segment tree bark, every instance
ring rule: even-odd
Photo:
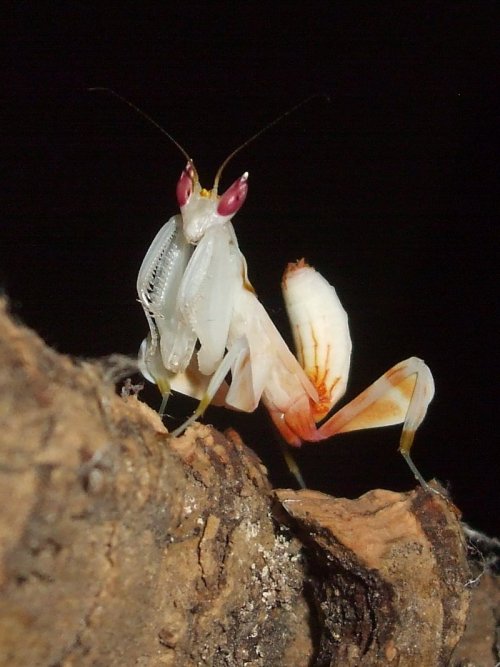
[[[158,415],[132,395],[118,396],[113,381],[131,371],[123,357],[95,363],[76,361],[50,350],[35,334],[11,321],[2,303],[0,317],[0,665],[12,667],[127,666],[260,666],[363,665],[434,666],[450,664],[452,651],[463,633],[470,594],[470,575],[458,511],[444,495],[418,489],[404,495],[378,489],[355,500],[337,499],[311,491],[272,490],[264,467],[233,430],[224,435],[198,423],[177,439],[169,436]]]

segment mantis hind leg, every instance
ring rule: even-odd
[[[399,446],[399,450],[407,463],[416,479],[425,489],[429,488],[427,483],[416,467],[411,458],[410,453],[416,431],[424,418],[429,404],[434,394],[434,383],[430,368],[420,359],[412,357],[395,365],[360,394],[322,424],[311,439],[316,441],[325,439],[339,433],[403,423]]]

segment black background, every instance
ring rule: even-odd
[[[90,357],[117,352],[134,354],[147,326],[135,294],[135,279],[142,257],[160,225],[176,212],[175,185],[185,160],[157,130],[109,95],[85,92],[88,86],[110,86],[154,116],[194,157],[204,186],[210,187],[217,167],[232,149],[279,114],[310,94],[330,95],[330,104],[319,97],[269,131],[234,159],[223,176],[223,189],[247,169],[250,173],[249,197],[234,223],[254,287],[281,331],[288,331],[280,293],[280,277],[287,262],[304,256],[335,285],[349,316],[354,347],[348,397],[356,394],[396,362],[414,354],[425,359],[435,375],[436,396],[416,440],[414,458],[426,478],[436,476],[449,486],[467,521],[491,533],[498,531],[498,416],[496,349],[498,325],[493,294],[497,271],[490,205],[493,197],[495,28],[499,21],[490,2],[416,3],[174,3],[101,6],[72,2],[12,3],[4,30],[8,45],[2,121],[5,195],[0,236],[0,284],[10,298],[13,311],[60,351]],[[399,431],[397,427],[348,435],[300,450],[298,458],[309,487],[350,497],[376,487],[407,489],[415,483],[396,451]],[[243,415],[213,408],[207,417],[219,428],[232,423],[269,466],[275,484],[291,485],[265,414]],[[178,397],[169,404],[170,413],[181,422],[193,405]],[[160,397],[150,387],[146,394],[156,407]]]

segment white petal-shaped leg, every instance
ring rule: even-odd
[[[345,392],[348,377],[352,345],[349,332],[347,315],[334,289],[322,275],[301,260],[286,267],[282,282],[282,291],[293,335],[298,360],[304,371],[318,392],[318,399],[313,408],[313,419],[318,422],[327,415],[333,406]]]
[[[311,441],[323,440],[339,433],[403,423],[399,449],[418,481],[427,489],[427,484],[416,468],[410,456],[410,451],[417,428],[424,419],[428,406],[434,395],[434,382],[429,367],[420,359],[412,357],[397,364],[320,426],[315,434],[311,434]]]
[[[159,347],[151,350],[151,337],[149,336],[141,343],[138,359],[139,370],[147,380],[157,385],[162,395],[162,402],[159,410],[160,418],[164,416],[167,403],[172,390],[190,397],[201,400],[207,391],[211,377],[201,374],[197,367],[196,355],[193,356],[185,371],[178,373],[168,372],[163,365]],[[212,399],[212,404],[220,406],[224,405],[229,386],[223,381]]]
[[[172,435],[177,436],[181,434],[184,430],[204,413],[207,408],[213,401],[224,382],[227,375],[235,361],[247,345],[243,338],[235,342],[235,343],[227,353],[211,378],[207,388],[194,413],[179,427],[172,432]]]
[[[170,381],[170,386],[173,391],[201,401],[207,392],[211,377],[201,373],[198,367],[197,356],[194,354],[188,366],[184,372],[175,374]],[[211,402],[213,405],[222,406],[225,404],[225,398],[229,389],[227,383],[224,381],[217,390]]]
[[[138,358],[138,364],[141,374],[149,381],[158,386],[162,396],[162,400],[159,412],[160,417],[163,418],[171,389],[171,381],[173,374],[165,369],[163,364],[159,347],[156,340],[152,340],[151,334],[142,341],[139,351]]]

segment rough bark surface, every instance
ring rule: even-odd
[[[314,574],[315,599],[321,618],[321,630],[317,665],[404,665],[418,667],[422,665],[447,665],[452,651],[463,633],[468,605],[465,576],[468,571],[461,530],[452,506],[443,496],[418,490],[406,495],[383,490],[369,492],[357,500],[335,499],[313,491],[291,492],[277,491],[278,498],[294,521],[299,535],[310,550]]]
[[[170,438],[158,416],[134,396],[118,397],[113,381],[123,369],[124,362],[78,363],[49,349],[35,334],[11,321],[2,305],[0,322],[0,666],[22,667],[213,665],[217,666],[406,665],[433,666],[449,664],[451,652],[463,632],[469,596],[469,574],[457,512],[451,503],[439,495],[418,490],[405,495],[376,490],[353,502],[312,492],[272,491],[262,464],[233,431],[223,436],[208,426],[196,425],[179,438]]]

